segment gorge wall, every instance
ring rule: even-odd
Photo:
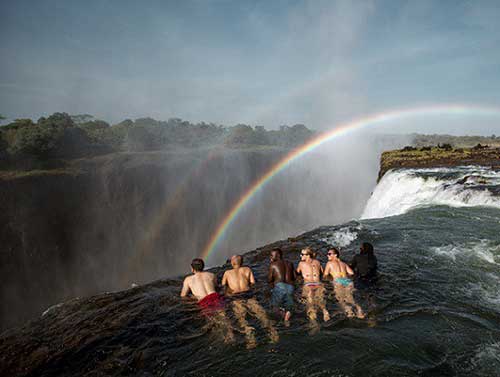
[[[275,148],[258,151],[206,150],[169,153],[164,152],[122,153],[70,162],[66,167],[52,170],[10,173],[4,171],[0,183],[0,238],[2,242],[0,273],[3,279],[0,289],[1,310],[0,319],[3,328],[25,321],[50,306],[69,298],[130,287],[131,283],[139,283],[187,271],[186,262],[199,254],[220,219],[249,184],[271,167],[287,151]]]

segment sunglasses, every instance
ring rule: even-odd
[[[328,253],[326,254],[330,256],[334,255],[335,254],[330,252]]]

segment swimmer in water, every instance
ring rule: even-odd
[[[319,261],[315,259],[315,255],[311,248],[307,247],[301,251],[301,260],[298,265],[296,272],[302,276],[304,281],[303,292],[303,297],[306,301],[306,309],[308,317],[312,326],[317,328],[317,308],[322,309],[324,321],[328,321],[330,318],[329,314],[326,308],[324,297],[325,290],[323,285],[321,282],[321,275],[323,271],[322,267]]]
[[[327,253],[328,261],[325,267],[323,278],[331,277],[333,280],[335,294],[339,305],[348,317],[355,317],[353,307],[356,308],[356,316],[359,318],[364,318],[365,316],[360,306],[355,302],[353,297],[354,285],[350,277],[354,276],[354,271],[347,264],[340,260],[339,255],[339,250],[335,248],[331,248]]]
[[[292,263],[283,259],[282,250],[278,248],[271,251],[268,275],[268,282],[272,288],[271,305],[275,308],[280,308],[284,314],[284,320],[286,324],[290,320],[294,304],[293,297],[295,276],[296,278],[295,270]]]
[[[206,316],[207,320],[216,327],[220,327],[223,335],[226,342],[234,340],[233,332],[224,312],[224,299],[217,291],[217,281],[216,276],[212,273],[204,271],[204,260],[196,258],[192,260],[191,267],[191,271],[193,275],[189,276],[184,279],[183,285],[180,296],[186,298],[190,292],[198,301],[198,305],[201,309],[201,313]]]
[[[250,292],[250,288],[255,284],[255,279],[252,270],[248,267],[243,265],[243,257],[240,255],[236,255],[231,258],[232,269],[225,272],[222,279],[222,286],[226,286],[226,294],[233,297],[232,304],[234,313],[238,322],[245,334],[247,342],[247,348],[255,348],[256,344],[255,329],[249,325],[246,319],[247,312],[253,314],[262,324],[268,331],[271,342],[275,343],[280,339],[277,331],[273,326],[272,322],[268,318],[266,312]]]
[[[361,245],[359,254],[355,255],[351,262],[350,266],[354,272],[355,276],[359,283],[366,285],[370,285],[376,280],[377,274],[377,265],[378,265],[376,256],[374,254],[374,249],[372,244],[364,241]]]

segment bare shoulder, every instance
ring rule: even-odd
[[[234,274],[234,270],[232,268],[231,270],[227,270],[224,272],[224,276],[229,277]]]
[[[184,284],[188,284],[188,286],[191,282],[193,277],[192,275],[185,277],[184,282]]]
[[[248,274],[252,272],[251,268],[246,266],[244,267],[243,268],[245,273]]]

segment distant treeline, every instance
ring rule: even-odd
[[[46,118],[42,117],[36,123],[30,119],[17,119],[11,123],[0,127],[0,158],[12,160],[27,158],[41,160],[55,158],[71,158],[122,151],[150,151],[181,148],[194,148],[206,146],[224,145],[230,147],[261,146],[273,146],[292,147],[302,144],[313,136],[314,132],[303,125],[299,124],[290,127],[282,126],[277,130],[268,130],[260,126],[253,127],[242,124],[230,127],[203,122],[194,124],[178,118],[173,118],[166,121],[158,121],[152,118],[128,119],[115,125],[111,125],[90,115],[69,115],[65,113],[55,113]]]
[[[479,145],[496,146],[500,146],[500,137],[495,135],[487,136],[462,136],[442,135],[436,134],[430,135],[416,134],[412,134],[412,145],[419,148],[431,146],[448,145],[454,148],[471,148]]]

